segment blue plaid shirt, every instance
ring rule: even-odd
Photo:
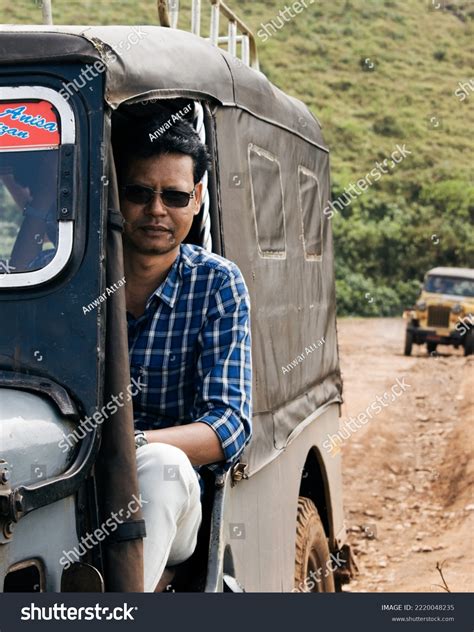
[[[207,466],[219,473],[231,468],[251,436],[251,381],[250,307],[248,291],[241,273],[234,263],[195,245],[181,244],[180,251],[165,280],[148,299],[144,314],[136,319],[127,313],[131,377],[139,378],[143,388],[133,399],[135,427],[143,430],[156,429],[195,422],[206,422],[219,436],[226,462]]]

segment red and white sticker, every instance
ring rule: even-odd
[[[0,101],[0,150],[27,149],[38,149],[55,148],[60,144],[59,117],[53,105],[47,101],[30,101],[14,102]]]

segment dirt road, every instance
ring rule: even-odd
[[[346,590],[353,592],[431,592],[441,592],[442,579],[435,566],[440,563],[450,591],[474,591],[473,551],[473,528],[474,500],[472,496],[474,469],[472,454],[474,443],[474,355],[464,359],[462,351],[440,346],[438,357],[429,357],[425,347],[415,346],[412,358],[403,356],[404,322],[400,319],[341,319],[338,325],[345,402],[342,409],[341,428],[346,428],[342,449],[346,522],[351,543],[356,552],[360,573]],[[363,412],[377,400],[381,405],[371,407],[371,419],[359,429],[349,430],[345,422]]]

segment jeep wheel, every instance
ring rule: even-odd
[[[427,350],[429,355],[431,355],[436,351],[437,347],[437,343],[433,342],[428,342],[427,345]]]
[[[413,340],[413,333],[407,329],[405,339],[404,355],[406,356],[410,356],[412,352]]]
[[[299,497],[298,504],[296,541],[295,576],[295,588],[299,592],[335,592],[335,584],[327,538],[317,510],[313,502],[305,497]]]
[[[467,332],[466,331],[464,342],[464,355],[467,356],[474,354],[474,330],[472,329]]]

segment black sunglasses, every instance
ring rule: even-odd
[[[187,207],[191,199],[195,197],[195,188],[191,193],[169,189],[161,190],[154,190],[153,188],[137,184],[129,184],[122,187],[125,199],[135,204],[142,205],[147,205],[154,199],[156,195],[160,195],[162,201],[164,205],[170,208],[182,208]]]

